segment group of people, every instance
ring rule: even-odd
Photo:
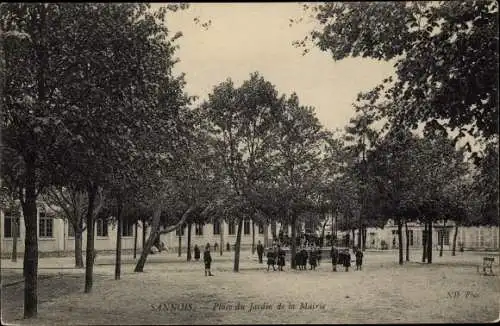
[[[321,259],[321,249],[314,244],[311,247],[301,246],[295,257],[295,264],[299,270],[307,270],[307,264],[309,261],[310,270],[315,270],[317,266],[319,266]],[[267,272],[272,267],[274,271],[278,270],[282,271],[285,264],[285,252],[279,244],[273,244],[273,247],[267,251]],[[347,272],[351,266],[351,255],[348,248],[340,249],[333,245],[330,254],[332,261],[333,272],[337,272],[337,265],[342,265]],[[354,248],[356,270],[362,270],[363,252],[358,248]],[[263,263],[264,246],[259,241],[257,248],[259,263]],[[276,264],[278,268],[276,270]]]
[[[295,259],[295,263],[299,270],[307,270],[307,263],[309,260],[310,269],[314,271],[319,264],[321,260],[321,251],[319,247],[317,247],[313,244],[308,250],[306,246],[302,246],[296,254]]]
[[[269,270],[272,265],[273,271],[276,271],[276,266],[277,264],[278,268],[279,271],[283,271],[283,268],[285,264],[285,256],[286,254],[279,244],[277,245],[273,245],[273,248],[267,252],[267,268],[268,272]],[[263,262],[260,254],[259,257],[259,262]],[[263,248],[262,246],[261,252],[263,252]],[[259,241],[259,245],[261,245],[260,243]]]
[[[351,265],[351,255],[348,248],[340,250],[337,247],[333,246],[330,255],[332,259],[332,263],[333,271],[336,272],[337,270],[337,265],[340,265],[344,266],[346,273]],[[358,248],[354,248],[355,260],[356,266],[356,270],[362,270],[363,251]]]

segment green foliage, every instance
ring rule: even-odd
[[[387,98],[393,105],[378,108],[382,115],[413,128],[420,122],[439,121],[447,127],[460,130],[460,137],[468,132],[474,136],[488,139],[498,134],[498,3],[494,1],[449,1],[423,2],[358,2],[317,4],[309,8],[320,27],[310,33],[311,41],[322,50],[330,52],[335,61],[350,57],[365,57],[395,62],[397,80],[388,78],[378,87],[360,97],[373,103]],[[305,41],[295,43],[299,46],[306,46]]]

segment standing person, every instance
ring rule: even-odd
[[[308,253],[305,246],[303,246],[301,252],[301,265],[303,270],[307,270],[307,267]]]
[[[210,252],[210,245],[211,244],[207,243],[204,253],[203,258],[205,266],[205,276],[215,276],[211,273],[210,268],[211,270],[211,264],[212,260]]]
[[[358,247],[355,253],[356,266],[356,270],[360,270],[362,269],[362,265],[363,253]]]
[[[317,264],[317,251],[314,244],[313,244],[310,250],[309,259],[310,269],[312,270],[316,268]]]
[[[317,250],[316,248],[317,256],[317,263],[318,267],[320,265],[321,257],[321,246],[318,245]]]
[[[218,244],[216,241],[214,244],[214,252],[216,253],[218,248]]]
[[[262,259],[264,251],[264,248],[260,240],[259,239],[257,246],[257,251],[259,263],[261,264],[263,263],[263,259]]]
[[[351,256],[349,250],[350,249],[345,249],[344,252],[343,264],[345,268],[345,271],[348,272],[348,270],[351,265]]]
[[[278,265],[279,271],[283,271],[283,267],[285,264],[285,252],[282,250],[280,245],[279,244],[277,248],[278,258]]]
[[[333,245],[331,251],[330,255],[332,260],[332,267],[334,272],[338,271],[337,270],[337,265],[339,261],[339,253],[338,249],[334,246]]]
[[[267,254],[267,271],[269,271],[269,268],[272,264],[273,270],[273,271],[277,270],[275,268],[275,253],[274,246],[273,248],[269,248]]]
[[[194,249],[194,257],[196,261],[199,261],[200,257],[200,251],[199,247],[195,244]]]

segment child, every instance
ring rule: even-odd
[[[302,269],[302,249],[301,249],[296,253],[295,258],[295,263],[296,267],[300,270]]]
[[[302,255],[301,256],[301,261],[302,269],[305,270],[307,269],[307,267],[308,253],[305,247],[303,247],[301,251]]]
[[[362,249],[361,251],[358,247],[355,254],[356,260],[356,270],[361,270],[362,266],[362,262],[363,254]]]
[[[332,246],[331,254],[332,264],[333,271],[336,272],[337,270],[337,265],[339,261],[339,254],[338,249],[334,246]]]
[[[208,242],[207,245],[206,245],[203,257],[205,265],[205,276],[215,276],[210,272],[212,257],[211,259],[210,249],[210,245]]]
[[[345,249],[343,255],[344,253],[343,264],[345,268],[345,271],[348,272],[348,270],[351,265],[351,256],[349,250],[350,249]]]
[[[273,271],[277,270],[275,268],[275,252],[274,248],[269,248],[267,254],[267,271],[269,271],[269,268],[272,264],[273,270]]]
[[[309,256],[309,263],[311,267],[309,268],[312,270],[316,268],[317,264],[317,251],[313,243],[313,247],[312,245]]]
[[[280,271],[283,271],[283,267],[285,264],[285,253],[281,248],[279,244],[278,247],[278,266]]]

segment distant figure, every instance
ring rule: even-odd
[[[303,246],[301,250],[301,261],[300,263],[302,271],[307,269],[308,253],[305,246]]]
[[[226,251],[230,252],[230,246],[229,242],[227,242],[226,247]]]
[[[279,244],[277,249],[278,263],[278,267],[280,271],[283,271],[283,266],[285,266],[285,252],[282,250],[280,245]]]
[[[320,265],[321,257],[321,246],[318,245],[316,250],[317,256],[317,263],[318,267]]]
[[[351,265],[351,256],[348,248],[343,251],[343,265],[345,269],[346,272],[348,272],[349,268]]]
[[[259,263],[261,264],[263,263],[263,259],[264,247],[259,239],[257,246],[257,251]]]
[[[194,257],[196,261],[199,261],[200,257],[200,250],[198,246],[196,244],[194,247]]]
[[[212,260],[210,252],[210,245],[208,242],[205,248],[203,259],[204,259],[205,269],[205,276],[215,276],[211,273],[210,268],[211,270],[211,264]]]
[[[275,253],[274,246],[273,248],[269,248],[267,254],[267,270],[268,272],[271,265],[273,269],[273,271],[277,270],[275,268],[275,262],[276,256],[275,258]]]
[[[214,252],[217,252],[218,244],[216,241],[214,244]]]
[[[317,264],[317,251],[314,245],[315,244],[313,244],[310,250],[309,258],[310,270],[312,270],[316,268]]]
[[[334,272],[338,271],[337,270],[337,265],[339,261],[339,252],[337,248],[338,247],[332,246],[332,248],[330,254],[332,261],[332,267]]]
[[[363,253],[358,247],[355,253],[356,269],[356,270],[360,270],[362,269],[362,265]]]

